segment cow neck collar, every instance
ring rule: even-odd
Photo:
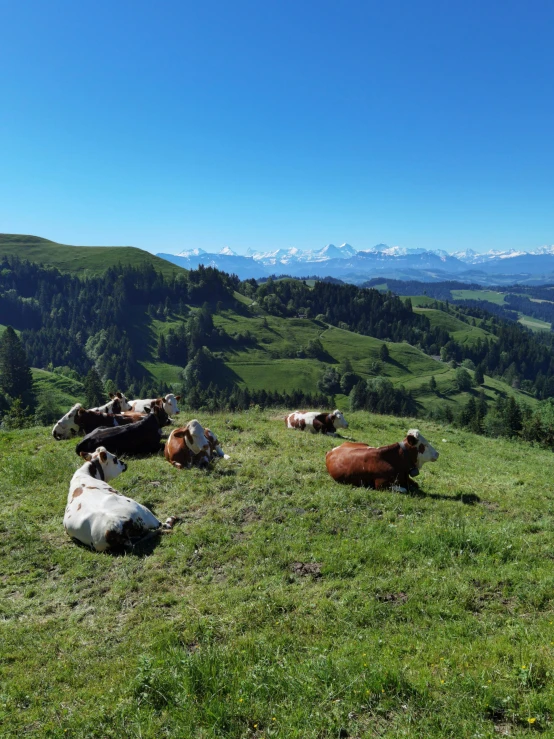
[[[105,481],[105,476],[101,465],[96,458],[90,462],[90,468],[91,476],[97,478],[96,472],[100,480]]]

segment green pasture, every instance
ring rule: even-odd
[[[50,404],[59,410],[61,415],[65,414],[69,408],[77,402],[85,404],[85,393],[82,383],[62,375],[39,369],[33,368],[32,373],[35,390],[39,401],[46,398]]]
[[[534,331],[550,331],[552,327],[552,324],[530,316],[528,316],[522,313],[519,314],[518,322]]]
[[[22,259],[55,267],[64,272],[68,272],[81,276],[100,274],[110,267],[121,265],[137,266],[148,263],[167,277],[182,271],[182,268],[175,265],[138,248],[126,246],[119,247],[75,246],[59,244],[39,237],[0,234],[0,255],[17,256]]]
[[[460,344],[474,344],[478,339],[493,338],[493,335],[477,326],[473,326],[459,319],[452,315],[441,310],[421,307],[415,307],[413,311],[420,314],[428,318],[432,327],[439,327],[448,331],[452,338]]]
[[[505,299],[505,293],[491,290],[484,289],[482,290],[451,290],[452,300],[481,300],[491,302],[500,305],[504,305]]]
[[[433,303],[440,302],[433,298],[429,297],[425,295],[418,295],[414,296],[409,296],[409,298],[412,303],[413,308],[424,307],[430,307]]]
[[[420,428],[441,453],[437,463],[425,465],[418,479],[420,490],[407,495],[340,486],[326,474],[324,454],[343,440],[286,430],[282,412],[203,415],[199,418],[217,433],[229,457],[207,470],[177,471],[160,455],[127,459],[129,470],[112,482],[117,490],[151,507],[160,519],[176,513],[182,519],[173,532],[123,555],[98,554],[74,543],[64,533],[62,522],[70,478],[79,465],[73,442],[54,442],[47,427],[0,433],[2,536],[0,540],[0,720],[4,739],[27,736],[82,739],[179,737],[185,739],[335,739],[339,737],[479,737],[553,735],[554,615],[552,452],[512,440],[489,439],[427,422]],[[343,436],[378,446],[398,441],[420,421],[354,413]]]

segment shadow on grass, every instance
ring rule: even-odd
[[[165,532],[157,530],[149,533],[133,542],[129,545],[110,549],[104,552],[98,552],[88,545],[81,542],[74,538],[72,540],[75,545],[92,553],[97,556],[106,555],[115,558],[125,557],[131,555],[141,559],[150,556],[158,546],[163,535],[171,531]]]
[[[474,505],[482,500],[478,495],[471,493],[459,493],[452,496],[433,493],[427,493],[420,488],[416,488],[412,485],[407,493],[400,493],[402,494],[417,498],[425,498],[455,502],[459,501],[466,505]]]

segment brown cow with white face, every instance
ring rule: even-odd
[[[222,450],[215,434],[207,428],[203,428],[199,421],[194,419],[185,426],[172,431],[165,446],[164,455],[168,462],[178,469],[189,469],[193,466],[206,467],[214,458],[219,457],[230,458]]]
[[[402,442],[376,448],[360,443],[347,442],[326,453],[326,464],[329,474],[338,482],[377,489],[387,487],[398,492],[407,492],[409,483],[417,487],[416,482],[410,481],[410,477],[419,474],[419,470],[424,463],[437,461],[439,454],[417,429],[410,429]]]

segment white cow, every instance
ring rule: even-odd
[[[121,412],[132,410],[132,407],[126,397],[119,391],[115,394],[111,393],[109,394],[110,400],[102,406],[89,409],[90,410],[111,413],[123,413]]]
[[[335,436],[337,428],[348,428],[348,424],[345,419],[342,413],[338,409],[330,413],[325,413],[300,411],[296,411],[290,414],[285,418],[285,422],[288,428],[293,428],[303,430],[307,429],[313,433],[320,433]]]
[[[76,471],[71,481],[64,519],[64,527],[68,535],[100,552],[131,545],[133,539],[139,538],[153,532],[171,528],[177,519],[173,516],[163,524],[145,507],[132,499],[120,494],[109,485],[109,481],[127,469],[127,465],[103,447],[99,447],[93,454],[84,453],[80,455],[87,461]]]
[[[179,414],[179,409],[177,405],[177,401],[180,400],[181,396],[170,393],[163,398],[163,405],[164,409],[169,416],[171,416]],[[130,401],[130,410],[137,412],[145,413],[149,412],[151,405],[157,399],[139,399]]]

